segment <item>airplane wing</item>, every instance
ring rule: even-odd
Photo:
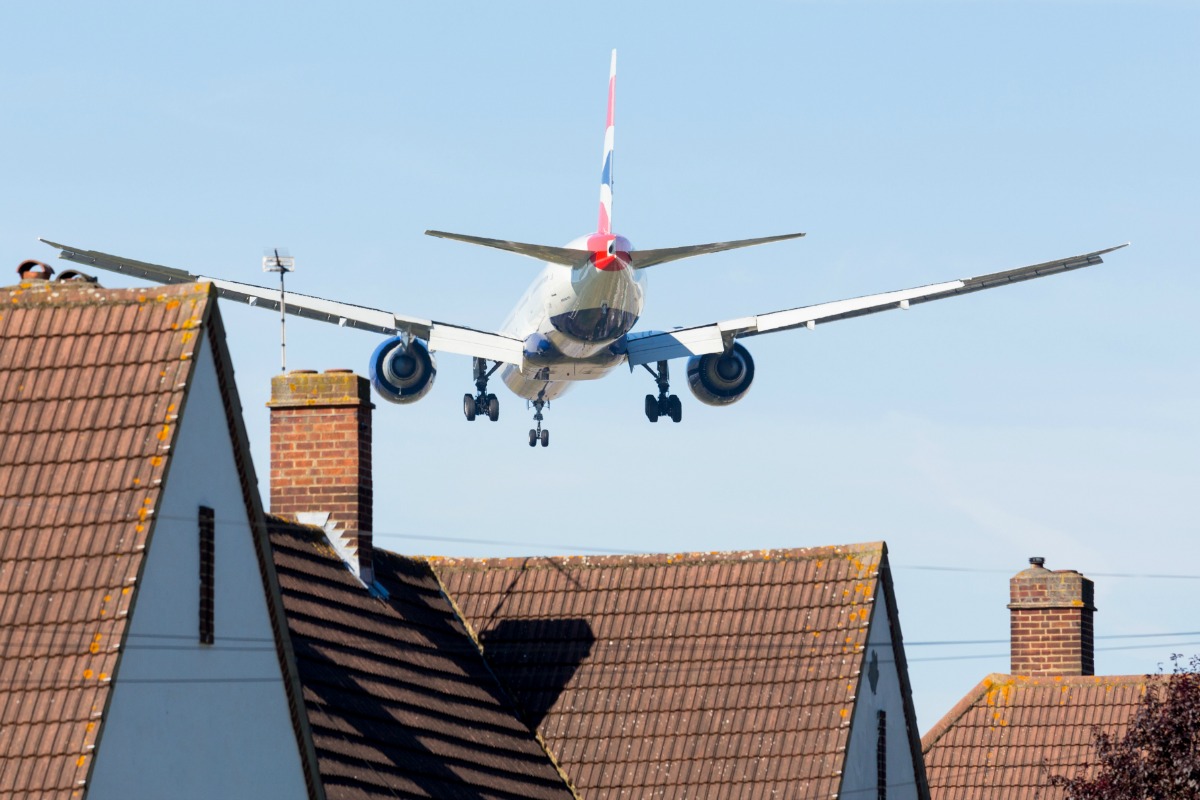
[[[663,332],[630,333],[626,341],[628,362],[631,366],[682,357],[723,352],[732,340],[772,332],[804,327],[811,330],[817,325],[898,308],[906,309],[913,305],[997,287],[1102,263],[1102,256],[1129,245],[1125,243],[1114,247],[1057,260],[974,277],[774,312]]]
[[[523,342],[518,339],[462,326],[395,314],[391,312],[290,292],[286,293],[286,312],[301,317],[388,335],[403,332],[427,341],[431,350],[455,353],[518,365],[523,361]],[[85,250],[40,239],[58,250],[60,258],[91,267],[99,268],[165,284],[202,281],[213,283],[221,297],[276,311],[280,309],[280,290],[193,274],[183,270],[138,261],[95,251]]]

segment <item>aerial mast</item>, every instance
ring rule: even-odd
[[[281,363],[281,371],[286,373],[286,308],[285,275],[295,269],[295,259],[288,254],[286,249],[272,248],[263,258],[263,272],[279,272],[280,282]]]

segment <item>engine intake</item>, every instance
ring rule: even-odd
[[[386,340],[377,347],[371,357],[368,370],[371,383],[379,395],[390,402],[404,404],[415,402],[427,394],[432,387],[436,374],[436,364],[425,343],[417,339],[410,339],[406,346],[404,337],[395,336]]]
[[[728,353],[692,356],[688,361],[687,372],[689,387],[696,398],[707,405],[719,406],[731,404],[741,399],[749,389],[754,377],[754,362],[747,349],[736,342]]]

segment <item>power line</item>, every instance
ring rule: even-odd
[[[646,551],[632,552],[628,550],[558,541],[553,542],[457,536],[376,530],[371,535],[376,539],[393,539],[511,547],[552,548],[558,552],[557,556],[536,555],[530,558],[552,558],[575,554],[592,553],[614,555],[658,555],[663,553]],[[890,569],[971,574],[1015,574],[1010,569],[928,564],[890,563]],[[1083,569],[1078,571],[1086,576],[1127,579],[1199,580],[1200,574],[1180,573],[1095,572]],[[31,500],[0,499],[0,505],[7,505],[72,510],[95,511],[98,507],[98,502],[84,505],[45,498]],[[61,530],[97,525],[133,524],[138,522],[138,512],[144,510],[139,506],[134,510],[111,519],[94,520],[59,526]],[[249,524],[244,517],[218,518],[215,524],[249,529]],[[190,523],[195,522],[195,516],[159,515],[159,519]],[[746,548],[735,552],[754,552],[760,550],[784,550],[808,548]],[[43,528],[27,528],[27,530],[45,533]],[[317,529],[295,523],[290,523],[306,529]]]

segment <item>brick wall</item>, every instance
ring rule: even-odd
[[[1094,586],[1092,581],[1073,570],[1050,571],[1044,568],[1042,559],[1031,559],[1031,567],[1015,575],[1010,581],[1011,659],[1010,672],[1015,675],[1036,676],[1073,676],[1094,674]]]
[[[349,551],[357,556],[364,581],[370,575],[373,520],[373,501],[371,459],[371,405],[369,381],[346,370],[330,370],[324,373],[299,370],[273,377],[270,403],[271,421],[270,507],[273,514],[287,516],[308,512],[329,514]]]

